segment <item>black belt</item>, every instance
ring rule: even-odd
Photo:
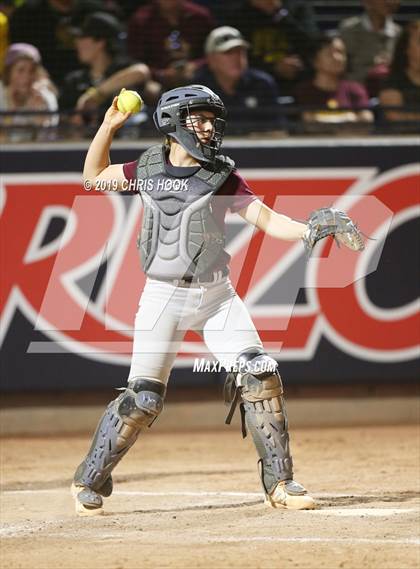
[[[178,285],[205,284],[211,284],[219,280],[224,277],[228,276],[230,270],[226,267],[222,268],[217,271],[206,272],[202,274],[197,277],[193,276],[187,277],[180,279],[164,278],[160,277],[156,280],[161,280],[165,282],[170,282]]]

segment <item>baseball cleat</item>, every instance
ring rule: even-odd
[[[71,493],[75,501],[75,509],[78,516],[92,516],[104,514],[102,497],[95,491],[85,486],[77,486],[73,483],[71,487]]]
[[[279,482],[273,491],[265,496],[265,504],[274,508],[281,508],[298,510],[311,509],[315,509],[315,502],[313,498],[307,494],[306,489],[300,484],[292,480],[284,480],[286,481]]]

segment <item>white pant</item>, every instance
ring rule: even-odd
[[[238,354],[247,349],[263,346],[246,307],[235,291],[228,277],[224,277],[220,282],[182,287],[174,284],[148,278],[141,296],[135,324],[133,352],[129,380],[135,377],[153,378],[167,383],[175,359],[187,330],[192,329],[201,335],[209,351],[220,361],[233,364]]]

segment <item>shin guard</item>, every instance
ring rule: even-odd
[[[242,353],[238,359],[238,365],[239,373],[230,373],[225,384],[225,392],[230,392],[226,398],[232,400],[232,407],[226,422],[230,422],[236,404],[240,395],[243,399],[240,404],[243,435],[247,435],[245,425],[251,434],[259,456],[260,476],[266,494],[270,494],[279,482],[293,479],[293,464],[289,446],[288,424],[283,395],[283,389],[281,379],[277,369],[277,362],[262,351],[249,353]]]
[[[104,496],[109,496],[112,491],[112,483],[111,472],[136,440],[141,429],[146,426],[150,427],[162,410],[166,387],[162,382],[147,379],[140,378],[130,381],[127,388],[114,400],[110,402],[98,425],[89,451],[86,457],[77,469],[74,478],[74,485],[87,487]]]

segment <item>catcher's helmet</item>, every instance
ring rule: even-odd
[[[166,92],[161,96],[153,116],[155,125],[160,132],[173,138],[192,156],[199,161],[213,162],[221,147],[225,128],[226,109],[221,99],[210,89],[201,85],[191,85],[176,88]],[[215,116],[213,135],[209,142],[205,144],[200,141],[195,131],[186,127],[186,121],[192,110],[207,110],[213,112]]]

